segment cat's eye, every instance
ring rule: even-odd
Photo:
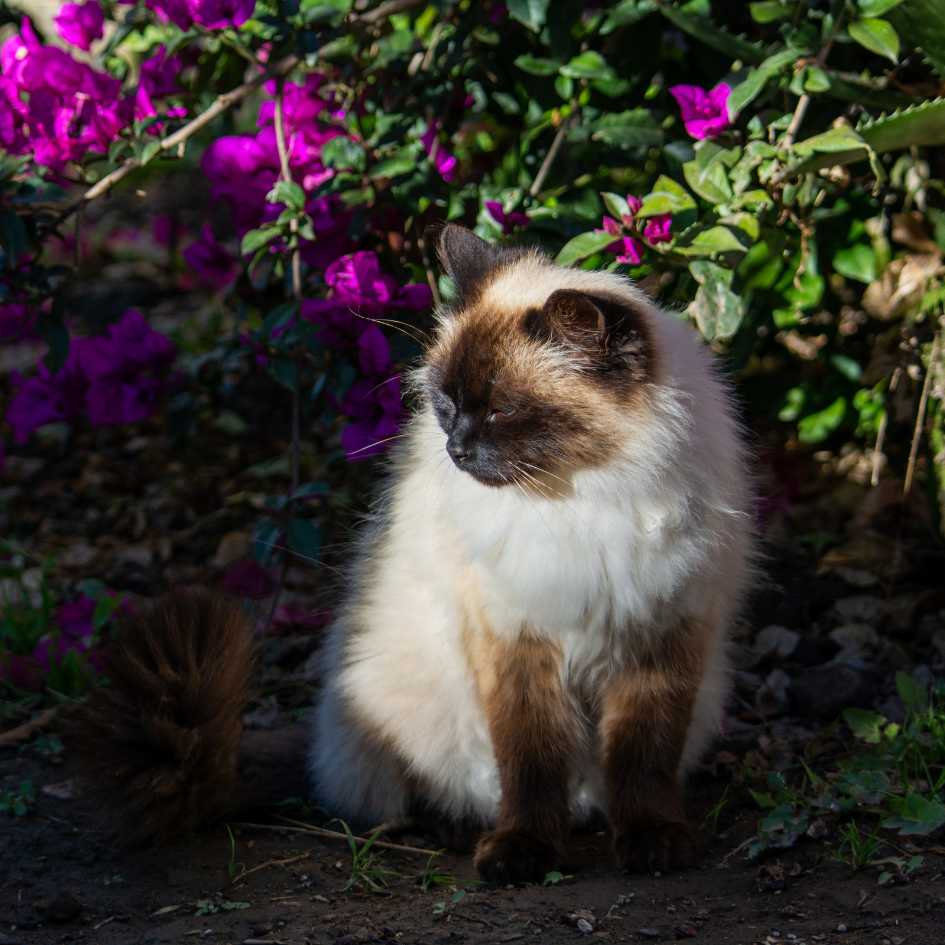
[[[492,423],[498,422],[506,419],[515,414],[515,408],[508,406],[500,408],[495,408],[490,411],[487,416],[487,422]]]

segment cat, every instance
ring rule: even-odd
[[[327,638],[308,761],[315,800],[333,815],[366,828],[415,816],[436,820],[443,835],[475,841],[475,864],[484,879],[496,882],[538,881],[563,861],[570,828],[603,815],[610,825],[617,862],[629,870],[684,868],[694,860],[694,842],[685,811],[683,782],[720,726],[728,687],[727,637],[751,579],[754,542],[749,462],[728,391],[707,351],[680,317],[662,311],[619,274],[559,268],[538,251],[498,249],[456,224],[441,230],[438,253],[456,289],[456,301],[438,311],[436,333],[411,381],[417,404],[391,459],[388,482],[354,555],[348,588]],[[132,785],[141,797],[125,806],[136,834],[167,837],[235,804],[241,718],[252,669],[249,625],[234,608],[192,592],[138,614],[110,657],[113,686],[93,694],[85,713],[86,743],[119,793]]]
[[[727,689],[726,637],[750,579],[753,541],[748,462],[729,394],[708,353],[680,318],[661,311],[619,274],[562,269],[537,252],[498,250],[458,225],[446,225],[439,240],[440,257],[459,297],[439,314],[436,337],[411,381],[420,402],[393,461],[389,484],[361,546],[349,592],[329,636],[309,762],[316,798],[326,809],[363,824],[397,821],[418,808],[480,832],[474,860],[484,879],[501,882],[539,880],[561,862],[570,826],[602,811],[610,822],[619,865],[636,870],[687,866],[693,859],[692,836],[685,816],[682,782],[720,725]]]

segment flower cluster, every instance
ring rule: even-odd
[[[255,0],[146,0],[146,5],[153,10],[160,21],[173,23],[182,30],[189,30],[195,25],[214,30],[239,27],[252,16],[255,6]]]
[[[604,232],[618,238],[607,247],[608,251],[617,255],[617,262],[628,265],[638,265],[642,262],[645,245],[643,241],[652,245],[671,241],[671,214],[661,214],[647,218],[641,229],[635,216],[642,206],[642,199],[633,195],[626,195],[628,212],[622,214],[620,222],[606,215],[602,220],[602,228]]]
[[[12,428],[15,442],[23,443],[35,429],[52,422],[74,421],[85,415],[94,426],[140,422],[153,414],[167,388],[169,368],[175,353],[174,345],[164,336],[150,328],[139,311],[130,309],[102,336],[73,340],[65,364],[55,374],[42,362],[33,376],[13,375],[13,393],[5,418]]]
[[[177,87],[173,78],[180,70],[180,60],[166,58],[163,46],[143,66],[140,81],[136,89],[123,93],[120,81],[75,59],[59,48],[43,44],[26,18],[19,31],[8,38],[0,48],[0,147],[12,154],[29,154],[39,164],[60,175],[69,163],[81,161],[91,154],[104,154],[131,122],[158,114],[153,99],[171,94]],[[95,37],[86,8],[92,9],[92,3],[81,6],[72,3],[63,8],[58,24],[63,33],[79,46]],[[170,114],[180,115],[178,108]]]
[[[98,602],[93,598],[84,594],[60,605],[54,614],[55,629],[41,636],[29,653],[6,652],[0,660],[0,680],[20,689],[30,691],[41,689],[49,673],[63,662],[71,653],[75,653],[96,670],[101,672],[102,666],[101,653],[95,648],[95,635],[94,618]],[[122,609],[128,606],[124,602],[117,606]]]

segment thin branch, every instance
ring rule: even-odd
[[[242,822],[234,825],[242,827],[280,832],[311,834],[328,839],[348,842],[350,836],[342,832],[305,824],[298,826]],[[425,856],[440,855],[442,851],[421,848],[384,841],[376,839],[371,846]],[[351,835],[351,839],[362,845],[369,843],[371,839]]]
[[[159,152],[168,152],[182,144],[221,115],[239,103],[271,79],[284,76],[300,62],[296,56],[289,56],[279,62],[276,66],[241,85],[221,95],[202,113],[160,142]],[[57,223],[61,223],[80,208],[106,193],[141,165],[137,158],[131,157],[92,186],[62,210],[57,219]]]
[[[421,4],[424,0],[386,0],[373,9],[350,17],[352,22],[371,25],[390,16],[410,9]]]
[[[933,341],[922,389],[911,443],[906,473],[903,488],[903,497],[908,496],[912,487],[919,444],[924,424],[932,378],[936,372],[939,354],[941,335],[940,331],[936,331]]]
[[[241,882],[251,875],[269,867],[290,865],[303,860],[312,856],[314,850],[311,849],[303,853],[280,859],[272,859],[245,870],[237,876],[231,879],[223,888],[227,889]]]
[[[575,111],[563,121],[529,189],[528,193],[532,198],[536,197],[541,190],[555,160],[564,142],[567,132],[576,121],[579,114]]]

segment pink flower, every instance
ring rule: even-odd
[[[617,252],[617,262],[627,265],[639,265],[642,261],[643,244],[638,239],[625,236],[615,244],[611,244],[608,248],[611,252]]]
[[[610,235],[619,236],[622,232],[622,227],[617,221],[610,217],[604,216],[602,219],[602,230]]]
[[[83,4],[69,3],[64,4],[55,19],[60,35],[67,42],[84,50],[88,50],[94,42],[103,36],[104,15],[97,0],[87,0]]]
[[[255,0],[188,0],[187,6],[195,22],[209,29],[237,28],[247,21],[252,15],[255,7]]]
[[[727,104],[731,89],[727,83],[720,83],[708,92],[701,87],[689,85],[678,85],[671,87],[669,91],[677,101],[686,131],[692,138],[699,140],[714,138],[731,125]]]
[[[445,150],[438,138],[439,122],[434,122],[427,127],[420,140],[435,168],[442,178],[448,182],[453,179],[458,162],[455,156]]]
[[[503,234],[507,235],[513,231],[517,226],[527,226],[529,219],[526,213],[519,211],[506,212],[503,207],[501,201],[486,201],[485,206],[486,210],[494,220],[502,226]]]
[[[662,214],[650,218],[645,225],[643,232],[643,237],[652,244],[655,244],[672,241],[671,228],[672,218],[670,214]]]

